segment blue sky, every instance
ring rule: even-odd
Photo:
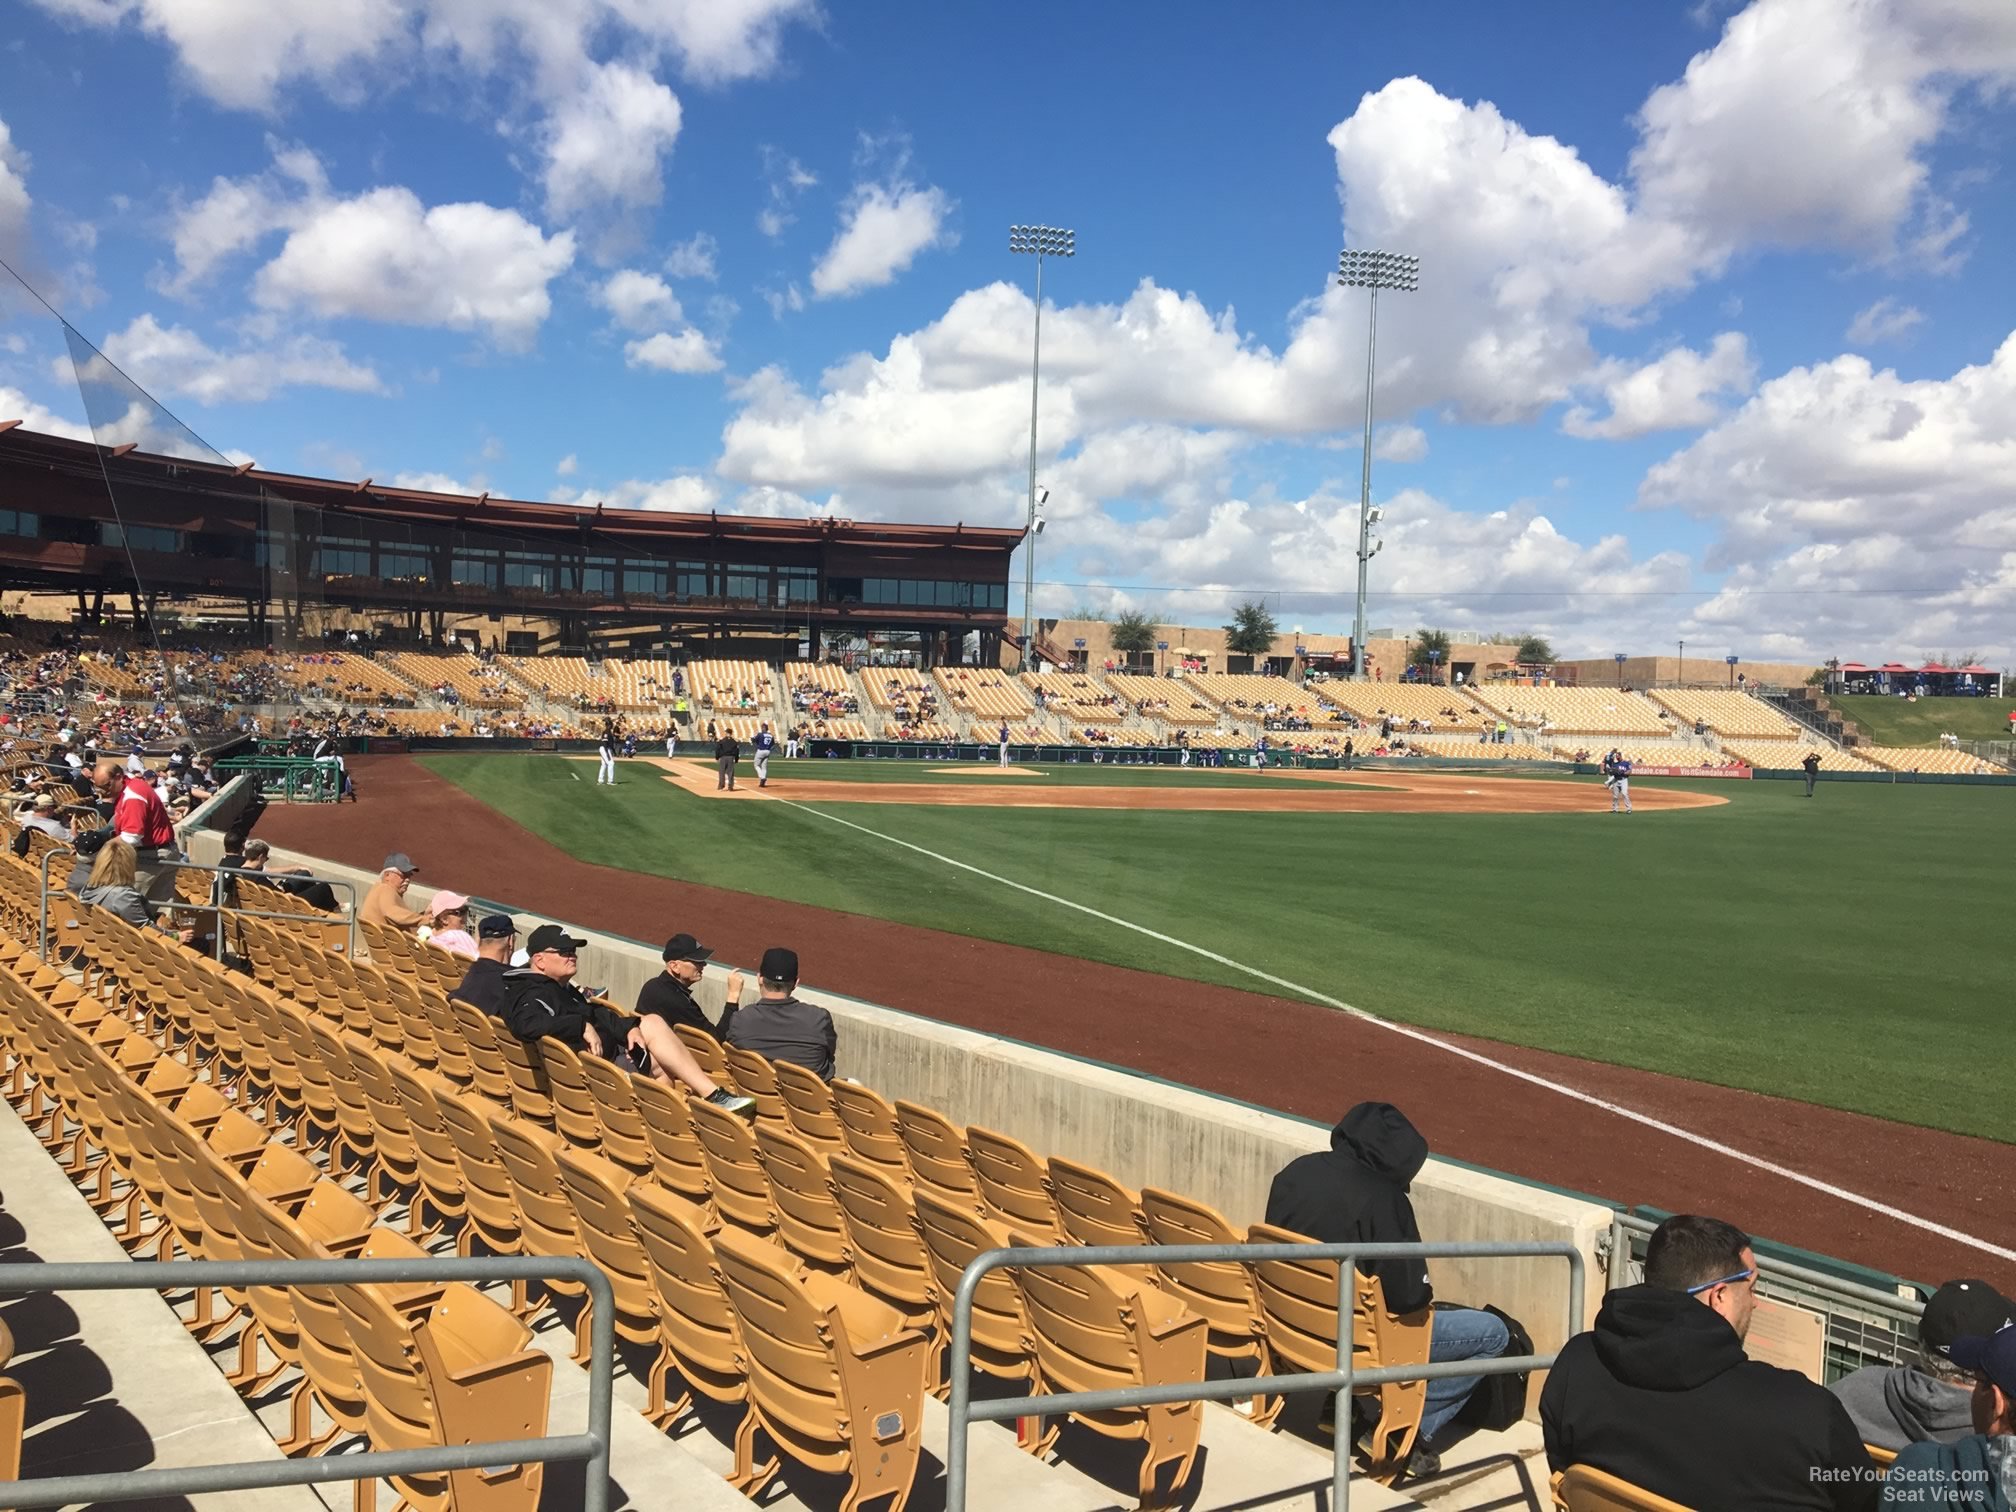
[[[1571,654],[1689,646],[1750,657],[2012,652],[2016,601],[2016,203],[2003,168],[2016,144],[2016,9],[2002,0],[1752,0],[1752,4],[845,6],[788,0],[379,0],[340,6],[198,0],[31,0],[0,53],[0,252],[212,447],[268,467],[557,500],[1019,524],[1026,463],[1031,260],[1006,251],[1013,221],[1073,226],[1080,255],[1047,265],[1038,608],[1133,605],[1207,623],[1257,589],[1311,630],[1349,622],[1366,301],[1326,283],[1344,243],[1419,254],[1422,291],[1382,302],[1374,496],[1388,511],[1374,574],[1374,624],[1546,633]],[[86,420],[54,322],[11,286],[0,290],[0,416],[58,428]]]

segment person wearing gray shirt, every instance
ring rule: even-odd
[[[799,973],[799,958],[793,950],[775,946],[764,953],[759,968],[760,999],[740,1008],[730,1002],[717,1030],[726,1044],[758,1053],[774,1061],[788,1061],[807,1068],[827,1081],[834,1077],[837,1037],[832,1018],[824,1008],[798,1001],[794,995]]]
[[[1840,1399],[1867,1444],[1898,1451],[1917,1441],[1953,1442],[1975,1432],[1971,1411],[1973,1378],[1952,1362],[1950,1351],[1955,1339],[1972,1335],[1991,1335],[2016,1320],[2016,1306],[1983,1280],[1955,1280],[1942,1284],[1927,1303],[1920,1320],[1918,1360],[1899,1367],[1872,1366],[1859,1369],[1833,1383],[1829,1389]]]

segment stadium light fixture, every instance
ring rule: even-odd
[[[1353,680],[1364,679],[1365,616],[1369,561],[1376,552],[1368,540],[1373,517],[1370,499],[1377,304],[1380,291],[1415,292],[1419,286],[1419,257],[1370,249],[1346,249],[1340,253],[1337,279],[1339,286],[1368,289],[1369,295],[1367,365],[1361,481],[1361,507],[1358,549],[1358,575],[1353,637]]]
[[[1739,657],[1733,653],[1724,658],[1729,669],[1729,688],[1733,692],[1736,673],[1736,668],[1739,662]]]
[[[1010,253],[1032,255],[1036,257],[1028,497],[1028,529],[1025,539],[1025,588],[1021,661],[1025,672],[1033,667],[1033,596],[1035,540],[1040,528],[1036,513],[1038,504],[1036,483],[1042,287],[1044,257],[1071,257],[1075,255],[1075,230],[1041,225],[1015,225],[1010,227]]]

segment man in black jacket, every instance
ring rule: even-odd
[[[717,764],[717,790],[734,791],[737,763],[739,759],[740,747],[733,734],[724,728],[716,742],[714,750]]]
[[[486,915],[477,925],[478,957],[466,970],[464,978],[449,995],[451,999],[463,1001],[494,1017],[500,1017],[509,960],[516,950],[517,928],[515,919],[508,914]]]
[[[665,1021],[654,1017],[640,1020],[621,1015],[602,1000],[589,1001],[572,983],[578,967],[578,949],[587,942],[569,935],[562,927],[548,924],[535,929],[528,940],[528,965],[504,972],[504,990],[496,1013],[519,1039],[530,1042],[549,1036],[581,1054],[590,1054],[640,1069],[665,1082],[683,1081],[694,1093],[735,1113],[753,1112],[754,1099],[729,1093],[705,1075]]]
[[[1353,1107],[1333,1129],[1330,1150],[1299,1156],[1276,1175],[1270,1190],[1265,1221],[1321,1242],[1420,1243],[1421,1237],[1408,1189],[1427,1159],[1428,1143],[1406,1116],[1390,1104],[1367,1102]],[[1500,1358],[1508,1347],[1509,1333],[1500,1318],[1479,1309],[1439,1306],[1431,1317],[1430,1362]],[[1433,1292],[1426,1261],[1389,1259],[1358,1266],[1361,1273],[1379,1278],[1387,1311],[1404,1316],[1432,1306]],[[1480,1378],[1469,1376],[1430,1381],[1410,1473],[1434,1474],[1437,1460],[1426,1446],[1460,1410]]]
[[[1568,1340],[1548,1378],[1541,1405],[1546,1453],[1553,1470],[1586,1463],[1688,1507],[1764,1509],[1865,1509],[1877,1507],[1881,1486],[1848,1413],[1835,1396],[1800,1374],[1748,1359],[1742,1347],[1755,1303],[1756,1263],[1749,1239],[1738,1228],[1711,1218],[1681,1214],[1662,1223],[1649,1242],[1643,1284],[1609,1292],[1592,1330]]]
[[[656,1016],[674,1028],[683,1024],[717,1036],[716,1025],[707,1018],[693,996],[692,988],[703,979],[706,961],[712,957],[712,949],[699,943],[691,934],[681,932],[667,941],[663,951],[664,970],[643,984],[636,1001],[636,1013],[639,1018]],[[742,987],[741,972],[731,972],[726,982],[726,1002],[738,1003]]]

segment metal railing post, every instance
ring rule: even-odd
[[[1348,1512],[1350,1493],[1350,1456],[1354,1446],[1351,1411],[1355,1338],[1352,1289],[1356,1266],[1354,1257],[1338,1260],[1336,1367],[1339,1378],[1333,1397],[1332,1435],[1332,1489],[1331,1506],[1334,1512]]]
[[[39,860],[40,884],[40,895],[37,957],[46,961],[49,953],[49,900],[50,892],[48,864],[50,857],[57,855],[76,855],[74,846],[58,846],[46,850]]]

